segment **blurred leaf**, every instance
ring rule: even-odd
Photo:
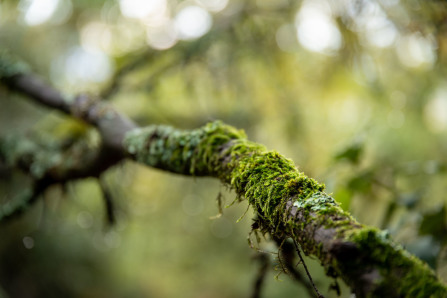
[[[359,162],[364,149],[363,145],[365,145],[361,142],[355,142],[343,150],[334,157],[334,160],[337,161],[345,160],[353,164],[358,164]]]
[[[366,171],[368,172],[361,173],[350,179],[347,185],[350,190],[356,192],[364,193],[368,193],[370,192],[374,177],[374,173],[371,171]]]
[[[445,205],[441,208],[433,212],[426,213],[423,217],[419,230],[419,235],[431,235],[442,244],[446,239],[447,232],[446,219],[446,210]]]

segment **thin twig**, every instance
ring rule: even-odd
[[[306,265],[299,249],[298,245],[295,240],[296,239],[293,239],[294,245],[297,253],[302,263],[309,280],[313,287],[318,298],[324,298],[324,297],[318,290],[314,283]]]
[[[309,281],[304,278],[302,274],[296,269],[295,260],[295,256],[294,252],[295,250],[294,246],[291,242],[285,241],[281,242],[277,238],[275,240],[279,248],[281,265],[284,267],[283,270],[285,269],[287,274],[288,274],[296,281],[302,284],[306,290],[309,296],[313,296],[314,290],[312,286]]]
[[[108,226],[111,227],[116,224],[116,208],[110,188],[109,188],[103,178],[100,177],[98,180],[100,188],[101,188],[103,195],[104,205],[105,203],[106,218]]]
[[[262,287],[264,283],[266,274],[267,274],[270,262],[269,261],[269,257],[267,253],[258,253],[255,258],[259,260],[260,264],[261,264],[254,284],[253,291],[251,298],[259,298],[261,297],[261,293]]]

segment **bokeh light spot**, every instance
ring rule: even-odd
[[[160,26],[152,27],[147,28],[147,42],[151,47],[155,49],[162,50],[169,49],[177,43],[178,39],[178,35],[174,25],[172,22],[166,22]]]
[[[447,89],[443,88],[438,89],[430,100],[426,105],[424,109],[424,119],[427,126],[431,131],[435,133],[445,131],[447,128]]]
[[[24,247],[28,249],[32,249],[34,247],[35,243],[33,238],[28,236],[27,236],[22,239],[22,240]]]
[[[282,26],[277,30],[276,35],[276,40],[278,47],[282,50],[286,52],[292,52],[296,51],[298,47],[298,43],[296,37],[296,27],[291,24],[287,24]]]
[[[399,59],[401,63],[405,66],[412,68],[425,67],[427,68],[432,66],[436,60],[435,47],[434,41],[433,41],[426,37],[424,37],[419,33],[415,33],[402,37],[399,41],[396,48]]]
[[[59,0],[22,0],[19,5],[20,10],[22,10],[24,14],[23,19],[26,24],[30,26],[35,26],[40,25],[50,20],[53,15],[56,11],[59,4]]]
[[[77,216],[77,223],[81,228],[86,229],[92,227],[94,221],[93,217],[90,212],[85,211],[81,211]]]
[[[197,39],[205,34],[210,30],[212,23],[212,17],[207,11],[200,7],[196,6],[187,6],[180,11],[176,16],[174,22],[176,30],[177,29],[180,39],[187,40]]]
[[[82,27],[80,34],[80,40],[83,48],[93,51],[101,50],[104,51],[110,51],[112,46],[112,33],[106,24],[101,22],[91,22]]]
[[[126,17],[130,18],[143,19],[149,16],[154,16],[164,12],[167,6],[166,0],[120,0],[119,3],[122,14]]]
[[[65,72],[68,80],[73,83],[80,82],[84,83],[89,82],[99,83],[107,80],[111,75],[113,68],[110,58],[101,51],[92,52],[76,46],[69,54],[65,62]]]
[[[297,36],[300,43],[308,50],[325,54],[332,54],[341,48],[342,44],[342,38],[338,28],[333,21],[331,16],[326,8],[306,1],[296,17]]]

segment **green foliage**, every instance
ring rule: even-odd
[[[406,247],[431,239],[417,255],[435,255],[447,248],[438,246],[443,228],[440,207],[445,204],[446,126],[443,111],[446,61],[445,30],[446,9],[443,3],[412,1],[317,1],[230,1],[226,10],[211,13],[214,25],[209,34],[196,40],[180,41],[168,50],[153,50],[147,43],[150,35],[158,32],[156,26],[145,20],[125,18],[120,11],[119,1],[58,1],[61,7],[71,4],[71,15],[63,21],[59,12],[46,23],[33,26],[24,21],[28,1],[7,1],[0,2],[0,44],[25,60],[41,75],[67,94],[76,94],[88,91],[98,94],[108,84],[116,86],[107,98],[116,107],[143,125],[158,123],[188,129],[217,118],[245,130],[251,139],[282,152],[296,162],[309,175],[325,182],[329,193],[361,222],[385,228]],[[118,169],[121,174],[112,184],[117,190],[118,200],[128,202],[129,222],[132,226],[118,231],[123,240],[111,261],[117,265],[111,269],[122,278],[104,285],[102,290],[128,286],[137,289],[142,296],[175,297],[180,295],[224,297],[247,296],[247,285],[250,281],[249,251],[241,240],[249,232],[251,212],[237,225],[233,224],[245,209],[245,205],[229,208],[219,220],[208,222],[208,216],[215,214],[214,198],[220,186],[208,180],[189,180],[144,169],[133,163]],[[51,195],[22,220],[41,223],[3,233],[3,246],[16,234],[44,226],[55,232],[65,222],[77,223],[77,216],[85,211],[101,214],[103,208],[95,209],[89,204],[101,200],[88,181],[81,181],[82,194],[56,204]],[[49,112],[0,87],[0,130],[9,133],[36,131],[40,133],[58,134],[56,124],[49,128],[38,124]],[[306,49],[297,37],[299,14],[310,6],[310,12],[321,11],[339,31],[343,40],[341,49],[323,54]],[[96,243],[93,234],[83,242],[66,242],[66,230],[54,234],[52,254],[61,256],[66,268],[76,268],[76,258],[64,258],[68,246],[80,248],[74,256],[84,257],[97,249],[84,249],[89,242]],[[0,162],[0,203],[20,197],[25,183],[6,170]],[[256,202],[255,195],[263,195],[259,212],[273,214],[272,206],[283,203],[277,196],[281,192],[270,184],[264,188],[250,187],[250,200]],[[333,208],[331,200],[311,187],[308,200],[295,202],[311,213]],[[267,278],[268,297],[292,297],[302,295],[299,288]],[[48,283],[38,281],[38,277],[48,276],[45,261],[18,258],[17,267],[26,267],[21,261],[36,265],[35,283],[28,288],[51,288]],[[89,67],[80,72],[80,54],[91,51],[105,56],[95,57],[94,62],[110,59],[110,67]],[[181,161],[174,154],[179,154],[191,163],[186,167],[170,163],[172,171],[190,173],[192,162],[190,148],[182,147],[164,158]],[[184,6],[198,4],[181,1],[168,1],[165,18],[171,25],[176,15]],[[185,194],[206,208],[197,215],[189,215],[182,207]],[[0,58],[0,76],[10,76],[27,70],[16,64],[5,64]],[[213,235],[211,227],[227,225],[233,230],[233,236],[223,239]],[[96,72],[113,75],[110,81],[90,81],[85,79]],[[59,213],[61,221],[40,220],[39,211]],[[238,169],[236,183],[244,193],[242,182],[251,183],[250,177],[243,176],[244,168]],[[242,142],[240,149],[246,153],[267,151]],[[327,282],[322,271],[313,276],[324,292]],[[71,157],[82,156],[84,150],[75,150],[60,158],[65,162]],[[89,277],[96,285],[109,278],[100,273]],[[158,154],[167,141],[163,139],[151,149]],[[85,287],[79,290],[79,295],[99,296]],[[256,167],[272,174],[279,170],[267,168],[261,163]],[[395,40],[387,45],[374,43],[394,36]],[[90,202],[78,210],[80,198],[89,198]],[[365,143],[352,143],[353,137],[363,135]],[[31,155],[36,157],[43,146],[40,142]],[[27,278],[12,274],[18,284]],[[203,282],[191,280],[192,275],[202,276]],[[80,130],[73,138],[87,137]],[[260,158],[278,159],[272,153]],[[44,164],[53,158],[51,154],[43,158]],[[195,159],[198,166],[204,166],[203,159]],[[352,144],[339,151],[340,144]],[[43,167],[36,166],[37,177]],[[114,77],[113,67],[121,73]],[[20,238],[15,245],[24,246]],[[280,182],[297,181],[298,177]],[[254,162],[247,155],[247,164]],[[378,16],[383,22],[373,22]],[[321,200],[324,205],[312,203]]]
[[[447,234],[447,227],[446,220],[447,218],[446,213],[446,209],[445,205],[437,210],[424,214],[422,221],[420,225],[419,232],[422,235],[433,235],[434,238],[441,243],[445,243]]]
[[[359,163],[360,159],[361,159],[364,148],[364,144],[360,143],[361,142],[357,142],[343,150],[334,157],[336,161],[342,160],[346,160],[350,162],[355,165]]]

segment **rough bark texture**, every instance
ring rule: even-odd
[[[134,159],[147,165],[180,174],[216,177],[234,189],[240,199],[246,199],[256,212],[256,222],[262,232],[269,233],[276,239],[292,238],[298,242],[305,253],[317,257],[330,275],[339,276],[351,287],[358,297],[447,297],[447,290],[428,266],[393,242],[384,231],[361,225],[346,212],[342,210],[332,197],[324,193],[324,186],[300,172],[291,161],[274,151],[268,151],[262,146],[247,140],[243,132],[220,122],[213,122],[199,129],[188,131],[181,131],[165,126],[153,126],[128,132],[125,139],[125,148]]]
[[[0,82],[13,90],[23,93],[35,101],[80,119],[97,128],[102,138],[102,146],[96,151],[80,155],[74,161],[64,157],[71,152],[55,152],[23,140],[3,140],[0,144],[0,159],[29,173],[35,181],[34,188],[9,204],[0,208],[0,220],[21,212],[50,185],[84,177],[98,176],[109,167],[127,156],[147,165],[179,174],[195,176],[214,176],[235,190],[240,200],[246,199],[255,211],[256,215],[254,227],[264,233],[269,233],[278,242],[291,237],[298,243],[306,254],[316,256],[326,269],[328,276],[340,276],[359,297],[447,297],[447,289],[428,266],[389,239],[385,232],[359,224],[346,212],[342,210],[332,197],[324,193],[324,186],[300,172],[290,160],[273,151],[268,151],[261,145],[248,141],[243,132],[220,122],[214,122],[196,130],[182,131],[166,126],[151,126],[143,129],[137,128],[128,118],[101,102],[84,96],[69,99],[30,72],[29,68],[6,52],[0,51]]]

